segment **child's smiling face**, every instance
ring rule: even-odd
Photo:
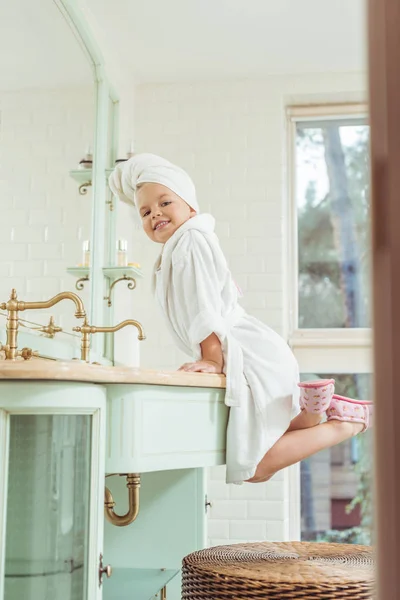
[[[136,203],[142,222],[143,228],[145,232],[151,240],[160,243],[165,243],[180,226],[196,214],[196,213],[186,202],[166,186],[156,183],[146,183],[141,185],[136,194]]]

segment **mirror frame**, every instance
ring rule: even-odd
[[[106,180],[106,169],[112,167],[117,156],[119,119],[119,98],[107,75],[103,56],[87,21],[82,11],[75,0],[53,0],[63,16],[84,52],[92,69],[95,88],[95,129],[93,150],[92,191],[91,254],[90,273],[90,305],[87,309],[87,313],[90,324],[101,325],[110,325],[113,315],[111,310],[106,311],[104,301],[104,280],[103,269],[105,257],[109,257],[115,246],[117,210],[115,203],[112,212],[107,209],[107,194],[109,193]],[[91,351],[97,356],[113,360],[113,347],[104,343],[103,336],[92,336]],[[111,158],[112,164],[107,166],[107,157]]]

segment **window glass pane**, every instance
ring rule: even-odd
[[[371,491],[372,479],[372,435],[370,430],[362,434],[334,447],[315,454],[301,463],[301,539],[323,541],[367,544],[371,544],[372,495]],[[366,374],[325,374],[302,374],[302,380],[333,377],[336,382],[334,391],[338,394],[360,399],[370,399],[372,391],[372,377]]]
[[[296,194],[298,225],[298,328],[347,328],[370,327],[369,223],[370,213],[369,168],[369,126],[362,120],[328,120],[323,121],[296,123]]]

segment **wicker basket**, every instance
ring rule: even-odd
[[[373,598],[374,582],[373,557],[371,547],[343,544],[298,542],[286,543],[270,543],[266,542],[215,547],[192,553],[183,559],[182,584],[182,600],[246,600],[255,598],[259,599],[322,600],[344,599],[351,600],[369,600]]]

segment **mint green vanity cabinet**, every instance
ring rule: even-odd
[[[31,366],[22,362],[11,366],[0,362],[0,600],[150,600],[167,585],[167,600],[180,600],[180,566],[184,555],[204,547],[206,540],[206,502],[205,467],[223,464],[225,460],[225,436],[228,412],[224,402],[224,389],[195,387],[190,385],[157,385],[143,372],[121,374],[117,369],[84,366],[69,362],[35,361]],[[122,527],[114,526],[104,519],[104,485],[112,491],[116,514],[124,514],[129,506],[125,477],[126,473],[138,473],[141,479],[139,512],[132,524]],[[112,566],[111,578],[99,582],[99,567]],[[92,377],[97,383],[70,381],[67,377]],[[133,383],[111,383],[110,379],[122,376]]]
[[[152,596],[157,592],[157,582],[180,570],[182,558],[194,550],[203,548],[206,543],[206,527],[205,486],[204,469],[182,469],[180,470],[167,470],[142,474],[141,481],[139,514],[134,522],[126,527],[115,527],[106,521],[104,535],[105,561],[113,567],[114,571],[110,579],[104,581],[103,600],[114,600],[115,596],[124,600],[150,600],[151,596],[141,596],[135,594],[140,592],[136,586],[127,589],[127,580],[133,581],[136,576],[142,578],[142,585],[152,585]],[[117,512],[124,512],[127,506],[125,480],[120,476],[106,478],[106,484],[112,490]],[[167,586],[167,600],[180,600],[180,578],[179,573]],[[125,589],[126,595],[117,595],[123,592],[121,588]]]
[[[224,464],[225,460],[225,438],[228,415],[228,409],[224,403],[225,389],[218,389],[182,386],[127,384],[107,385],[107,428],[106,469],[107,473],[147,472],[174,469],[201,468]]]
[[[103,521],[105,412],[106,392],[103,386],[87,383],[32,381],[27,382],[1,381],[0,386],[0,569],[0,598],[6,600],[100,600],[102,595],[98,583],[99,554],[103,552]]]
[[[128,527],[117,527],[105,522],[105,561],[118,567],[118,571],[104,585],[104,600],[137,598],[123,593],[133,579],[128,570],[134,566],[146,581],[157,580],[179,569],[183,556],[206,545],[206,502],[205,467],[225,464],[225,443],[228,409],[224,403],[225,389],[167,385],[125,384],[107,385],[107,420],[106,473],[141,473],[140,508],[137,519]],[[112,492],[118,514],[126,510],[126,490],[124,477],[112,476],[105,479]],[[180,600],[180,576],[172,579],[168,587],[168,600]]]

